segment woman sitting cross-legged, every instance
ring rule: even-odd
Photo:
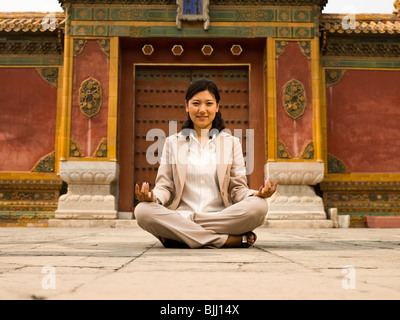
[[[256,236],[252,231],[264,223],[268,208],[266,199],[274,194],[277,188],[277,181],[272,186],[269,179],[257,191],[248,188],[242,148],[239,139],[222,131],[224,127],[219,107],[220,97],[218,87],[211,81],[202,79],[194,82],[189,86],[186,96],[186,108],[188,118],[181,132],[167,138],[164,146],[154,190],[150,190],[148,183],[136,184],[135,189],[136,196],[141,203],[136,207],[134,213],[139,226],[159,239],[165,247],[215,248],[228,247],[250,247],[256,242]]]

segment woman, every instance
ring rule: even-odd
[[[148,183],[135,186],[135,192],[140,203],[135,209],[135,216],[140,227],[154,235],[167,247],[213,248],[228,247],[250,247],[256,242],[256,235],[251,231],[263,224],[268,208],[266,199],[276,192],[277,182],[272,187],[269,178],[259,190],[248,189],[242,148],[239,139],[221,131],[224,127],[219,107],[220,97],[218,87],[211,81],[202,79],[194,82],[190,85],[186,94],[186,108],[188,118],[181,132],[167,138],[165,144],[154,190],[150,191]]]

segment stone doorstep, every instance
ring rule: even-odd
[[[373,217],[365,216],[364,219],[365,223],[368,228],[400,228],[400,216],[394,217]]]
[[[89,220],[67,219],[50,219],[48,222],[48,227],[51,228],[133,228],[138,227],[137,221],[132,219],[133,220],[114,219],[116,220]]]
[[[38,227],[61,228],[134,228],[138,227],[137,221],[133,217],[132,212],[118,212],[118,219],[70,219],[56,219],[52,218],[48,219],[39,219],[41,220],[33,219],[18,220],[4,219],[0,220],[0,227]],[[334,224],[332,220],[272,220],[268,219],[262,227],[267,228],[298,229],[314,229],[333,228]]]
[[[280,229],[278,228],[287,229],[321,229],[334,228],[334,224],[332,220],[266,220],[264,226],[262,227],[269,228],[273,228]]]
[[[120,219],[112,220],[86,220],[64,219],[50,219],[48,222],[48,227],[53,228],[133,228],[138,227],[137,221],[133,219],[129,220]],[[333,222],[329,220],[267,220],[263,227],[266,228],[299,229],[311,229],[333,228]]]

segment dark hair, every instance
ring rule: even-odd
[[[207,91],[214,95],[214,96],[218,105],[220,101],[220,96],[218,87],[216,85],[213,81],[205,79],[198,79],[200,80],[193,81],[190,85],[187,91],[185,99],[188,104],[189,100],[196,94],[200,92]],[[224,122],[220,110],[216,114],[215,118],[212,123],[212,127],[210,133],[214,128],[220,132],[225,129]],[[188,112],[188,118],[182,127],[182,130],[187,129],[194,129],[194,125]]]

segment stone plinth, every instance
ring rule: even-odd
[[[269,221],[277,220],[282,221],[293,221],[292,225],[297,221],[316,221],[310,225],[317,228],[320,223],[322,227],[333,227],[332,221],[327,220],[322,198],[318,197],[311,186],[317,184],[323,180],[324,176],[324,163],[271,162],[266,165],[265,170],[265,175],[273,181],[277,180],[279,184],[277,192],[268,200],[269,208],[267,219]]]
[[[60,176],[68,185],[68,192],[59,198],[58,209],[55,214],[56,219],[117,219],[117,188],[119,176],[119,166],[116,162],[86,161],[67,161],[60,163]]]

